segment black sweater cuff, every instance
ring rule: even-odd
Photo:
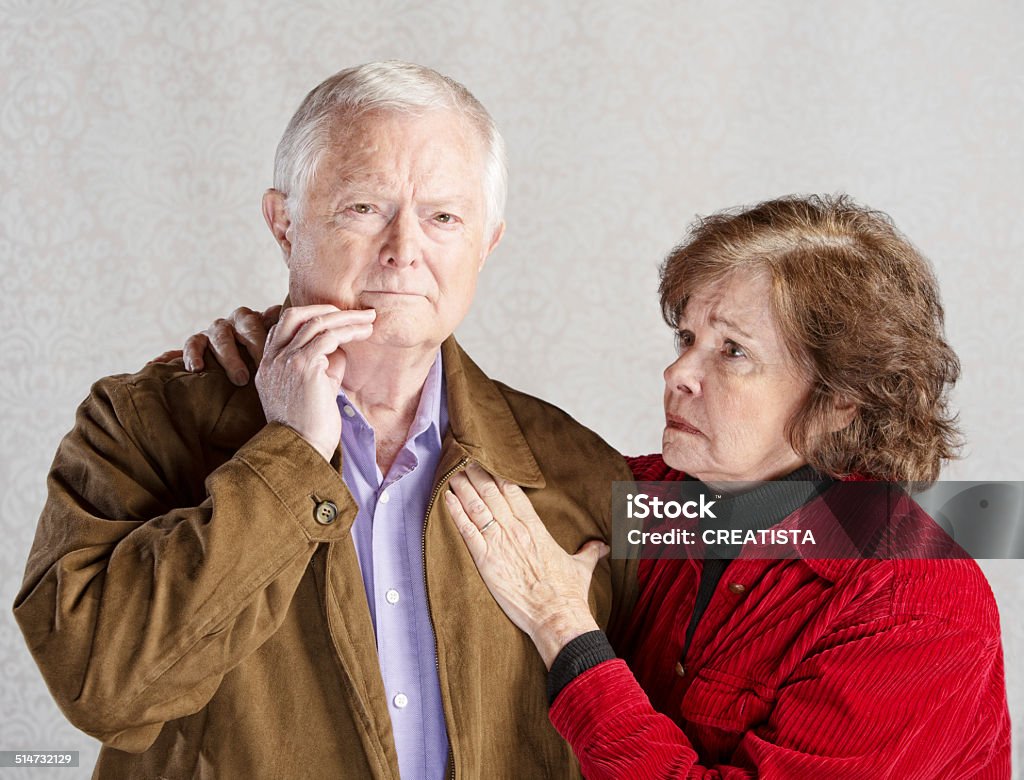
[[[604,632],[600,630],[595,630],[576,637],[563,647],[553,663],[547,678],[547,690],[549,706],[553,704],[559,693],[579,675],[605,661],[614,659],[616,656]]]

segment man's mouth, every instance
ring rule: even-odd
[[[407,291],[383,290],[365,290],[360,296],[361,303],[368,308],[386,308],[396,306],[400,307],[410,305],[427,300],[427,296],[421,293]]]

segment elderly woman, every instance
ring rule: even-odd
[[[502,609],[532,639],[549,670],[550,720],[573,748],[587,778],[715,777],[852,778],[1009,778],[1009,731],[998,616],[992,594],[976,563],[966,558],[822,559],[798,553],[769,561],[734,550],[732,557],[642,560],[638,573],[640,594],[630,625],[608,642],[587,607],[591,573],[607,547],[596,539],[572,556],[554,543],[523,490],[472,467],[451,479],[447,505],[487,586]],[[956,451],[958,435],[946,394],[958,376],[958,360],[943,338],[943,311],[929,265],[883,215],[839,197],[783,198],[700,220],[662,266],[661,311],[676,333],[678,356],[665,371],[663,453],[629,460],[638,481],[698,480],[733,503],[734,518],[770,527],[801,511],[806,494],[785,490],[795,479],[815,486],[814,495],[826,495],[852,478],[928,484]]]
[[[532,638],[550,671],[551,720],[573,747],[587,777],[1009,777],[1009,740],[998,618],[992,594],[976,563],[968,559],[820,560],[795,556],[785,560],[643,560],[639,572],[641,593],[630,627],[615,643],[624,660],[617,660],[587,607],[587,587],[596,556],[591,548],[571,557],[551,541],[523,491],[474,469],[452,479],[448,505],[490,591],[512,620]],[[956,448],[957,431],[945,399],[958,371],[957,359],[944,339],[937,286],[926,262],[883,216],[840,198],[787,198],[701,220],[663,265],[660,289],[662,311],[677,335],[678,357],[665,371],[663,454],[630,461],[639,480],[677,480],[688,474],[720,492],[734,492],[735,483],[771,480],[840,480],[859,475],[895,482],[930,483]],[[775,512],[777,522],[798,508],[764,485],[750,511]]]

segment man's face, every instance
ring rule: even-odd
[[[485,154],[480,136],[457,114],[440,110],[413,117],[390,113],[371,113],[353,122],[337,122],[298,215],[287,225],[282,242],[290,272],[290,297],[294,305],[329,303],[344,309],[376,309],[372,344],[433,349],[452,333],[470,307],[478,274],[504,229],[488,230],[482,175]]]

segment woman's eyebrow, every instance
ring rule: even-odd
[[[733,321],[714,313],[709,319],[710,323],[713,325],[721,324],[734,331],[745,338],[750,339],[754,339],[755,337]]]

